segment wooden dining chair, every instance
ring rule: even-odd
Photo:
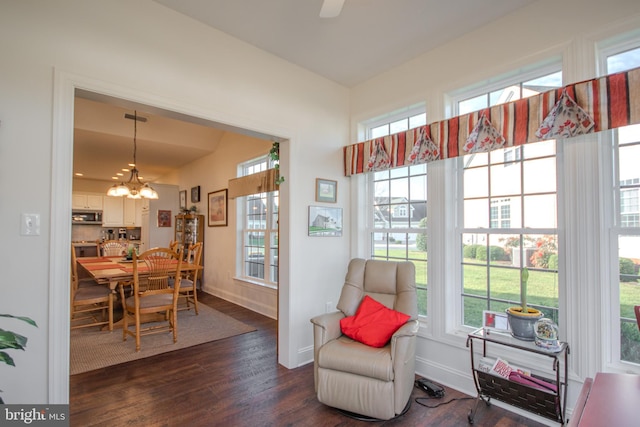
[[[100,256],[117,256],[126,255],[128,245],[124,242],[116,240],[108,240],[100,243]]]
[[[191,270],[182,273],[182,278],[180,282],[179,297],[184,298],[187,306],[179,309],[185,310],[183,309],[189,310],[192,303],[194,307],[196,315],[200,313],[198,312],[197,289],[197,280],[201,270]],[[202,241],[194,244],[190,244],[188,250],[185,261],[196,265],[200,265],[202,256],[202,249],[203,251]]]
[[[135,337],[136,345],[136,351],[140,351],[140,337],[144,335],[172,331],[174,344],[177,340],[177,302],[180,288],[169,286],[169,280],[180,276],[182,261],[179,254],[167,248],[153,248],[138,255],[133,252],[133,295],[125,296],[125,286],[119,286],[120,295],[123,303],[123,341],[127,340],[128,335]],[[158,319],[161,323],[142,327],[142,317],[155,314],[161,314],[162,318]],[[131,322],[135,330],[129,330]]]
[[[97,326],[108,325],[109,332],[113,330],[113,294],[109,287],[98,283],[91,279],[83,279],[81,287],[78,275],[75,249],[71,247],[71,266],[70,319],[71,329],[76,329]]]

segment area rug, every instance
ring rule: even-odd
[[[72,330],[70,338],[70,374],[73,375],[151,356],[229,337],[255,331],[256,329],[201,303],[199,303],[199,315],[195,315],[193,310],[178,311],[178,341],[174,345],[171,333],[154,334],[141,337],[141,351],[135,352],[135,337],[128,336],[126,341],[122,341],[122,329],[116,329],[112,332],[100,331],[97,327]]]

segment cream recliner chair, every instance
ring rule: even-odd
[[[314,380],[318,400],[329,406],[375,419],[388,420],[401,414],[408,407],[415,380],[415,358],[416,336],[418,329],[417,297],[415,283],[415,268],[412,263],[375,260],[353,259],[350,263],[337,308],[338,312],[324,314],[310,319],[314,326]],[[380,348],[371,347],[351,339],[341,333],[340,319],[354,315],[366,294],[387,307],[411,316],[409,320],[394,333],[389,343]]]

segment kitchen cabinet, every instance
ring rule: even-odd
[[[143,210],[141,214],[142,219],[140,249],[140,253],[141,253],[151,248],[150,243],[150,231],[149,220],[150,220],[149,216],[148,203],[147,206],[147,210]]]
[[[100,210],[103,210],[103,195],[99,194],[81,193],[72,193],[72,209]]]
[[[142,210],[141,207],[142,203],[142,199],[131,199],[125,198],[123,201],[123,226],[129,226],[140,227],[142,222],[141,215]]]
[[[133,199],[118,197],[104,196],[103,222],[103,226],[116,227],[139,227],[142,223],[141,208],[142,204],[140,199]]]
[[[104,196],[103,221],[103,226],[108,227],[115,227],[124,226],[124,199],[121,197]]]

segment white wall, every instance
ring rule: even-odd
[[[202,288],[205,292],[225,299],[275,319],[277,315],[277,290],[234,279],[236,270],[237,259],[236,240],[241,237],[237,232],[238,223],[237,219],[236,200],[228,198],[228,225],[224,227],[208,227],[205,221],[204,272]],[[238,164],[267,154],[272,146],[272,141],[226,132],[215,152],[184,167],[178,172],[178,181],[181,189],[188,189],[197,185],[201,185],[201,202],[196,205],[200,214],[204,214],[206,222],[208,205],[208,193],[227,188],[229,179],[237,177]]]
[[[352,90],[351,117],[351,140],[358,140],[358,122],[421,101],[427,104],[427,123],[445,118],[447,92],[499,75],[556,55],[563,57],[563,76],[566,83],[596,77],[595,54],[595,41],[623,32],[640,29],[640,2],[633,0],[567,0],[561,1],[539,0],[513,14],[451,42],[394,69],[375,77]],[[599,370],[612,369],[607,360],[607,332],[602,326],[609,313],[607,299],[606,273],[597,258],[601,243],[601,230],[597,228],[599,217],[597,143],[575,141],[565,144],[564,167],[571,168],[571,176],[558,191],[572,198],[571,205],[580,209],[560,213],[567,228],[559,231],[565,245],[575,244],[581,251],[566,251],[560,303],[564,303],[563,336],[571,345],[570,373],[571,389],[568,402],[571,409],[583,378]],[[469,356],[464,334],[453,331],[456,296],[454,272],[458,268],[442,257],[453,231],[445,211],[436,205],[430,213],[430,248],[439,247],[430,257],[429,280],[429,318],[421,327],[418,349],[417,372],[469,393],[476,392],[470,376]],[[354,177],[351,205],[354,218],[351,229],[362,231],[363,223],[355,216],[356,208],[363,198],[364,178]],[[435,177],[445,177],[446,161],[429,165]],[[430,189],[445,191],[443,182],[430,182]],[[587,236],[587,240],[575,242],[575,236]]]
[[[309,314],[323,312],[326,298],[333,297],[342,283],[349,254],[347,238],[307,238],[307,206],[313,203],[316,176],[337,180],[339,188],[346,190],[348,181],[342,176],[342,147],[348,143],[349,90],[169,10],[152,1],[28,0],[17,2],[2,2],[0,6],[0,165],[0,232],[4,239],[0,255],[6,260],[1,289],[0,312],[31,316],[38,322],[38,329],[1,321],[29,338],[27,350],[16,355],[16,368],[0,365],[2,397],[8,403],[65,403],[68,391],[68,288],[69,266],[65,255],[70,242],[71,160],[73,88],[81,88],[284,138],[288,141],[282,148],[282,171],[287,180],[281,188],[281,248],[279,358],[283,365],[293,368],[309,358],[306,350],[312,342]],[[41,236],[19,236],[20,213],[41,214]],[[339,191],[338,205],[347,210],[348,191]]]
[[[153,184],[152,186],[158,194],[158,199],[154,200],[149,200],[149,215],[148,224],[145,224],[149,231],[149,236],[148,247],[142,248],[145,250],[156,247],[167,247],[170,241],[174,240],[175,220],[175,215],[178,214],[179,208],[178,186],[167,184]],[[171,211],[172,215],[171,227],[159,227],[157,219],[158,217],[158,210],[167,210]]]

